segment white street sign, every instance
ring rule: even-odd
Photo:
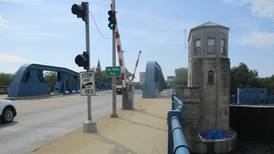
[[[95,72],[91,71],[87,71],[89,72],[80,72],[80,94],[84,96],[89,96],[96,95],[95,80]]]

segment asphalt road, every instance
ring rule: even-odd
[[[77,128],[82,127],[83,121],[87,119],[86,101],[86,97],[77,95],[68,95],[66,96],[57,96],[46,98],[26,100],[20,100],[16,101],[15,100],[18,114],[13,123],[7,124],[0,124],[0,154],[25,154],[37,149],[41,146],[50,142],[68,133]],[[111,113],[112,109],[112,98],[111,91],[106,91],[104,92],[98,92],[96,96],[92,96],[92,118],[96,120],[101,116]],[[117,95],[117,103],[118,108],[121,108],[121,96]],[[135,100],[141,99],[141,93],[136,91],[135,96]]]

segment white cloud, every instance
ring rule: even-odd
[[[3,52],[0,52],[0,64],[7,64],[5,63],[12,64],[22,64],[31,62],[32,61],[26,58],[11,54]]]
[[[8,25],[8,21],[0,15],[0,30],[5,29],[6,29]]]
[[[270,18],[274,21],[274,0],[255,0],[252,2],[251,9],[251,10],[255,15],[263,17]]]
[[[4,2],[15,3],[29,3],[32,2],[30,3],[36,2],[40,2],[43,0],[0,0],[0,2]]]
[[[255,30],[257,29],[252,27],[248,24],[243,25],[249,29],[249,34],[241,36],[238,40],[237,38],[237,43],[240,45],[257,47],[258,48],[262,48],[273,47],[274,45],[274,32],[261,31]],[[226,3],[229,3],[238,5],[243,6],[247,6],[252,14],[258,17],[269,19],[273,22],[274,22],[274,0],[222,0]]]
[[[225,3],[231,3],[239,5],[244,5],[250,2],[250,0],[224,0]]]
[[[240,5],[240,6],[247,5],[252,13],[257,16],[260,17],[268,18],[272,20],[274,23],[274,0],[224,0],[225,3],[230,3]]]
[[[47,41],[52,40],[59,39],[63,37],[63,34],[50,32],[17,32],[12,35],[12,38],[18,40],[28,42],[30,41],[35,42]]]
[[[239,42],[238,42],[240,45],[251,46],[259,48],[263,48],[270,47],[274,46],[274,32],[261,32],[255,31],[253,32],[252,32],[247,35],[243,36],[239,38]]]
[[[61,37],[62,35],[58,33],[44,32],[31,32],[27,33],[21,33],[17,35],[24,38],[25,37],[29,37],[33,38],[31,37],[44,38],[52,38]]]
[[[13,73],[15,73],[18,69],[19,68],[24,64],[31,63],[35,63],[35,62],[23,57],[22,57],[12,54],[4,52],[0,52],[0,72]]]

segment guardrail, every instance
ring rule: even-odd
[[[168,120],[168,154],[191,154],[190,149],[187,144],[185,138],[183,131],[183,129],[179,120],[182,115],[183,103],[176,95],[175,90],[173,90],[171,98],[172,100],[172,110],[168,112],[168,116],[167,114]]]

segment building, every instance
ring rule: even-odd
[[[145,76],[145,72],[140,72],[139,75],[139,81],[142,86],[144,85]]]
[[[97,65],[96,69],[96,73],[101,73],[101,66],[100,61],[99,59]]]
[[[223,129],[229,129],[228,120],[228,110],[230,91],[229,87],[230,83],[230,61],[228,57],[228,34],[229,28],[210,22],[206,23],[191,29],[189,36],[189,57],[188,64],[189,62],[188,81],[188,87],[200,87],[202,92],[202,105],[201,103],[203,109],[202,113],[203,119],[202,126],[202,130],[212,129],[216,128]]]
[[[174,76],[167,76],[167,82],[170,83],[170,82],[174,82],[176,77]]]
[[[208,22],[191,29],[188,37],[189,47],[188,70],[188,87],[176,90],[177,92],[184,101],[183,118],[184,127],[187,141],[190,146],[192,151],[196,153],[203,153],[211,150],[206,149],[209,147],[207,143],[202,143],[197,134],[200,132],[205,132],[209,130],[223,130],[230,131],[229,120],[229,109],[230,87],[230,61],[228,57],[228,36],[229,28],[221,25],[210,22]],[[216,147],[210,146],[215,148],[215,152],[228,152],[235,147],[231,144],[235,142],[223,142],[221,147],[219,143]]]

